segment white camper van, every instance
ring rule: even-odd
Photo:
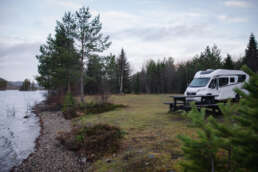
[[[228,99],[239,99],[239,95],[237,95],[234,91],[235,88],[242,88],[244,82],[249,80],[249,75],[244,72],[240,70],[227,70],[221,69],[213,70],[209,69],[205,71],[199,71],[195,74],[194,78],[190,84],[188,86],[184,94],[186,97],[187,95],[187,100],[201,101],[201,97],[196,97],[194,96],[209,95],[215,95],[215,100],[220,101],[222,101]],[[190,97],[193,96],[192,98]]]

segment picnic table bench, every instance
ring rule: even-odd
[[[215,97],[219,95],[194,95],[192,96],[170,96],[175,100],[172,102],[166,102],[163,104],[168,104],[169,106],[169,110],[172,112],[174,112],[181,109],[184,110],[188,111],[191,109],[190,102],[193,101],[193,98],[197,98],[199,97],[201,98],[199,102],[196,103],[197,108],[203,108],[201,107],[210,108],[214,111],[216,109],[218,109],[218,105],[216,104]]]

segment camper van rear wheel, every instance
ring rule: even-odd
[[[234,97],[234,102],[239,102],[240,98],[239,94],[236,94],[235,99]]]

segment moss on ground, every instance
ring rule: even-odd
[[[104,157],[93,164],[92,170],[95,171],[169,171],[167,170],[181,171],[178,162],[182,157],[182,153],[180,147],[180,141],[175,137],[179,134],[186,134],[191,135],[194,133],[192,129],[187,128],[188,122],[179,114],[168,113],[168,106],[162,102],[172,101],[168,94],[150,95],[133,95],[113,95],[110,99],[113,104],[122,104],[128,107],[122,108],[117,109],[97,115],[86,115],[74,120],[74,124],[79,125],[105,123],[111,125],[117,126],[127,133],[122,142],[122,149],[114,155]],[[95,98],[90,97],[86,97],[88,102],[89,102]]]

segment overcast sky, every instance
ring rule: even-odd
[[[26,78],[33,79],[37,74],[37,62],[35,55],[39,53],[39,46],[45,42],[48,34],[53,33],[56,24],[56,20],[60,20],[66,11],[74,11],[83,6],[89,6],[91,11],[95,15],[100,13],[104,33],[110,35],[112,43],[111,48],[104,53],[108,54],[111,52],[118,55],[122,47],[124,48],[133,71],[139,70],[148,59],[152,59],[156,60],[165,57],[173,57],[176,63],[184,62],[202,51],[208,45],[216,44],[222,51],[222,55],[229,53],[236,59],[243,55],[251,32],[258,38],[258,0],[151,0],[48,0],[0,0],[0,77],[13,81],[22,80]]]

